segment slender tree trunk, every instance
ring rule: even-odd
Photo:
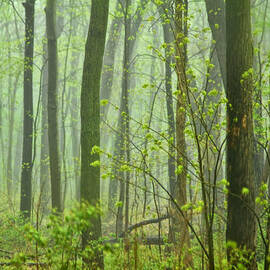
[[[48,49],[48,139],[49,145],[50,167],[51,186],[52,206],[57,212],[61,212],[61,169],[60,165],[59,142],[58,117],[57,90],[57,75],[58,71],[57,52],[57,47],[56,24],[55,25],[56,17],[56,0],[47,0],[46,13],[46,22]]]
[[[5,153],[4,148],[3,131],[3,103],[2,84],[2,79],[0,82],[0,137],[1,155],[1,161],[0,159],[1,168],[0,166],[2,174],[1,175],[1,179],[4,179],[5,175],[3,172],[5,167]],[[4,192],[4,183],[2,180],[0,183],[0,191]]]
[[[168,45],[165,49],[166,60],[165,65],[165,77],[166,99],[166,103],[168,123],[168,135],[170,139],[170,142],[168,152],[168,167],[169,181],[170,191],[173,196],[176,178],[175,171],[175,122],[173,106],[172,85],[172,72],[171,68],[172,58],[169,51],[169,47]],[[171,30],[168,24],[163,24],[164,43],[169,44],[172,42],[173,38]]]
[[[121,142],[120,145],[120,153],[122,153],[122,156],[120,156],[120,160],[125,162],[129,164],[130,155],[129,150],[129,95],[128,91],[130,80],[129,72],[130,64],[130,56],[131,58],[130,49],[130,44],[129,40],[131,28],[131,19],[128,13],[130,8],[131,1],[127,0],[125,3],[125,9],[124,13],[125,19],[124,49],[123,60],[122,91],[121,100],[120,113],[119,117],[121,118],[120,123]],[[127,228],[128,222],[128,209],[129,205],[127,204],[129,200],[128,194],[129,192],[129,173],[128,171],[122,174],[122,178],[120,184],[120,198],[119,198],[122,203],[117,209],[116,226],[116,231],[117,237],[123,230],[123,210],[125,205],[125,229]],[[125,189],[125,195],[123,194]]]
[[[68,92],[66,97],[67,71],[68,62],[70,51],[71,41],[72,35],[72,31],[73,13],[71,13],[70,16],[70,26],[67,44],[65,59],[64,64],[64,73],[63,90],[61,96],[61,130],[60,128],[61,134],[61,148],[62,158],[64,181],[63,180],[64,187],[63,185],[62,201],[62,205],[61,203],[63,210],[65,207],[65,203],[67,195],[68,189],[68,174],[67,170],[66,141],[67,141],[66,136],[66,120],[69,108],[70,108],[69,104],[68,103],[65,107],[65,100],[69,101],[70,99],[70,92]]]
[[[212,32],[213,40],[215,40],[215,46],[219,63],[222,78],[224,86],[226,90],[226,37],[226,32],[225,9],[225,2],[222,0],[205,0],[208,19],[209,24]]]
[[[227,49],[226,53],[227,65],[227,96],[228,100],[227,113],[227,165],[226,170],[229,183],[227,227],[226,238],[227,242],[234,241],[239,248],[246,248],[249,252],[246,258],[247,260],[246,267],[249,269],[257,269],[255,257],[255,233],[256,229],[255,218],[253,211],[255,210],[254,193],[254,165],[253,161],[254,147],[253,140],[254,136],[253,132],[252,101],[252,97],[253,87],[252,83],[253,51],[251,29],[250,4],[250,0],[226,0],[226,21]],[[228,259],[235,268],[238,262],[232,254],[232,249],[228,247]],[[245,188],[249,192],[242,192]],[[249,258],[252,253],[253,257]]]
[[[148,0],[141,0],[139,4],[137,9],[136,16],[133,16],[134,20],[131,24],[130,29],[130,35],[133,38],[128,40],[129,53],[130,57],[133,55],[134,48],[136,43],[136,37],[143,18],[143,12],[147,6]],[[110,179],[109,188],[108,208],[113,208],[116,196],[117,196],[117,192],[118,186],[117,178],[122,178],[118,175],[117,170],[118,170],[115,163],[113,166],[113,175],[116,175],[115,176],[114,180],[113,178]],[[121,138],[121,134],[117,134],[115,139],[114,148],[115,157],[120,157],[121,155],[120,150]],[[118,122],[118,130],[120,129],[121,121],[121,108],[124,108],[122,103],[123,101],[121,97],[120,112]],[[130,82],[128,79],[128,89],[130,86]],[[108,96],[108,100],[109,98],[111,96]],[[121,92],[121,96],[122,98],[122,94]]]
[[[111,96],[113,82],[114,74],[114,67],[115,57],[117,50],[117,46],[119,42],[120,33],[123,25],[120,17],[117,17],[117,13],[113,18],[112,22],[110,27],[108,40],[106,44],[104,56],[103,69],[101,83],[101,89],[100,98],[103,100],[109,100]],[[103,119],[106,119],[109,108],[109,104],[101,107],[101,115]],[[121,4],[124,0],[118,0],[116,3],[115,13],[121,12]]]
[[[25,218],[30,218],[31,212],[32,188],[32,158],[33,136],[33,65],[34,43],[34,12],[35,0],[28,0],[24,3],[25,13],[25,48],[24,71],[24,111],[23,144],[22,164],[21,181],[21,197],[20,210]]]
[[[215,211],[218,201],[219,205],[223,205],[224,201],[221,194],[217,200],[217,194],[216,186],[222,175],[219,170],[215,170],[218,161],[218,169],[221,162],[218,158],[219,152],[212,150],[220,147],[220,130],[215,130],[214,128],[219,122],[220,108],[212,107],[219,103],[221,90],[222,80],[219,76],[218,60],[216,50],[213,45],[210,51],[210,61],[215,67],[207,70],[210,76],[206,78],[206,84],[205,88],[208,95],[212,89],[217,89],[218,93],[212,96],[210,94],[200,105],[203,109],[202,111],[207,117],[200,119],[200,133],[195,136],[202,136],[205,146],[200,148],[200,152],[205,154],[200,162],[203,169],[203,177],[201,177],[201,182],[204,204],[205,206],[202,212],[202,232],[209,251],[208,266],[210,269],[214,269],[214,239],[213,230]],[[216,108],[213,114],[209,116],[209,108]],[[216,143],[213,146],[212,140]]]
[[[18,84],[20,75],[19,71],[16,76],[14,82],[14,86],[12,90],[11,81],[9,83],[9,88],[10,92],[9,97],[9,110],[8,137],[8,143],[7,164],[7,172],[6,170],[7,184],[8,198],[10,203],[14,202],[13,201],[14,196],[15,192],[14,188],[13,167],[12,169],[13,149],[13,141],[15,113],[16,95],[17,97]]]
[[[47,39],[43,39],[43,63],[42,86],[42,93],[41,99],[42,107],[41,118],[42,116],[41,125],[42,132],[41,135],[41,142],[40,165],[40,195],[41,209],[41,213],[48,213],[49,193],[50,182],[49,161],[49,157],[48,134],[48,115],[47,111],[48,105],[48,56],[47,43]]]
[[[23,124],[22,126],[23,120],[23,109],[20,113],[20,118],[19,116],[20,122],[20,123],[17,129],[16,140],[15,151],[15,155],[13,165],[13,180],[15,185],[14,192],[15,196],[16,196],[19,186],[21,170],[22,156],[22,145],[23,140],[22,135],[23,131],[22,133]]]
[[[100,205],[100,167],[91,165],[93,162],[100,161],[100,157],[98,151],[93,153],[92,150],[94,146],[100,147],[100,98],[99,94],[100,90],[100,82],[105,43],[107,24],[108,18],[109,0],[92,0],[91,15],[88,35],[86,43],[82,82],[81,99],[81,202],[85,201],[94,206]],[[82,239],[82,244],[84,249],[92,240],[98,240],[101,236],[101,216],[98,214],[90,219],[91,224],[87,230],[83,232]],[[94,258],[90,259],[88,262],[89,269],[93,269],[104,268],[102,252],[96,251]]]
[[[184,131],[186,122],[186,97],[188,89],[188,85],[186,75],[186,43],[182,48],[179,44],[184,41],[183,37],[187,35],[186,21],[188,8],[187,1],[177,0],[175,2],[175,8],[176,46],[176,55],[177,89],[178,93],[177,97],[176,116],[176,135],[177,157],[177,171],[174,197],[180,207],[184,206],[187,202],[186,184],[187,180],[187,156],[185,135]],[[190,240],[188,226],[186,220],[189,217],[184,212],[185,218],[176,211],[173,211],[173,216],[172,223],[174,237],[178,237],[176,241],[179,256],[183,257],[185,267],[192,266],[192,258],[187,250],[190,246]]]
[[[80,201],[80,147],[80,143],[78,133],[80,127],[79,116],[79,106],[78,95],[76,87],[71,86],[69,92],[70,90],[71,96],[71,105],[70,109],[71,117],[71,124],[72,146],[72,152],[73,162],[75,181],[75,186],[76,200]],[[79,54],[75,52],[73,53],[72,54],[72,62],[71,66],[77,66],[79,62]],[[74,81],[76,80],[76,72],[74,71],[71,75],[71,80]]]
[[[147,170],[147,165],[150,165],[149,161],[154,159],[153,157],[149,157],[149,159],[147,154],[145,154],[143,160],[144,158],[143,167],[144,191],[144,195],[143,210],[142,217],[145,218],[146,211],[148,203],[148,199],[149,197],[147,196],[151,187],[151,182],[146,172]],[[148,140],[146,136],[149,131],[152,127],[151,127],[153,116],[154,107],[156,99],[157,94],[159,90],[158,87],[154,93],[154,89],[153,89],[150,89],[149,102],[149,107],[148,107],[150,110],[149,114],[148,129],[145,130],[144,141],[144,152],[148,154]],[[152,88],[152,84],[153,86],[155,82],[155,76],[156,58],[154,57],[155,53],[153,49],[152,52],[151,66],[150,73],[150,82],[151,88]],[[159,46],[157,36],[157,31],[156,26],[153,30],[154,34],[153,39],[153,45],[155,49]],[[154,186],[152,182],[152,187],[153,191],[155,188],[155,184]],[[153,196],[155,202],[155,193]]]

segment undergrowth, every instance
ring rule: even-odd
[[[177,257],[173,251],[173,247],[165,241],[165,244],[161,246],[144,244],[136,231],[129,235],[128,239],[112,242],[111,239],[101,239],[97,242],[92,242],[86,250],[81,250],[81,232],[90,225],[89,221],[92,216],[98,214],[96,209],[83,204],[75,207],[67,211],[61,216],[54,214],[47,218],[47,223],[43,226],[33,223],[24,223],[20,217],[15,218],[4,214],[0,218],[1,231],[0,229],[0,242],[1,246],[0,251],[0,269],[38,269],[59,270],[83,269],[83,262],[93,256],[97,250],[103,252],[105,267],[106,270],[124,269],[137,269],[141,270],[160,269],[184,269],[181,258]],[[233,268],[228,265],[225,254],[225,247],[220,246],[221,241],[220,237],[216,236],[216,269],[228,270]],[[202,262],[207,270],[207,262],[206,258],[202,259],[202,254],[199,247],[193,238],[191,248],[188,252],[192,254],[194,265],[189,269],[202,269]],[[238,269],[245,269],[243,260],[241,265],[242,252],[231,243],[231,247],[236,249],[235,254],[240,263]]]

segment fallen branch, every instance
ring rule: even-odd
[[[160,222],[169,218],[169,215],[168,214],[163,216],[162,217],[153,219],[145,220],[135,224],[128,227],[127,233],[131,233],[134,229],[144,226],[151,224],[159,223]],[[122,238],[124,237],[125,233],[126,232],[122,232],[119,237]]]
[[[151,224],[159,223],[160,222],[165,220],[169,218],[169,214],[162,216],[159,218],[150,219],[141,221],[141,222],[129,226],[127,232],[123,232],[118,236],[120,237],[112,239],[104,240],[103,243],[106,244],[113,244],[121,242],[123,237],[125,237],[125,233],[130,233],[134,230],[141,227]],[[164,243],[164,238],[155,236],[153,237],[149,236],[151,237],[141,237],[137,238],[138,241],[146,245],[163,245]]]

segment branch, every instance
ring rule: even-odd
[[[162,216],[159,218],[144,220],[140,222],[135,224],[128,227],[127,233],[131,233],[134,229],[147,225],[151,224],[158,223],[169,218],[169,217],[168,213],[167,215]],[[126,232],[122,232],[119,237],[122,238],[124,237],[125,233]]]

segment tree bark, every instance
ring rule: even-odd
[[[130,14],[128,14],[130,8],[131,2],[130,0],[126,0],[125,5],[125,9],[124,13],[125,19],[124,23],[125,25],[124,44],[123,65],[122,85],[121,104],[119,116],[120,118],[120,134],[121,132],[120,153],[123,155],[120,155],[120,160],[125,162],[129,164],[130,155],[129,148],[129,92],[130,74],[129,76],[130,60],[131,56],[130,51],[130,44],[129,40],[131,28],[131,21]],[[129,188],[129,171],[119,173],[122,177],[120,184],[120,196],[119,200],[123,203],[117,208],[116,227],[116,235],[118,236],[123,230],[123,210],[125,206],[125,232],[128,226]]]
[[[165,55],[166,59],[165,66],[165,79],[166,99],[166,103],[168,123],[168,134],[170,141],[168,151],[168,169],[169,181],[170,191],[173,196],[175,184],[176,186],[175,163],[175,122],[173,105],[172,84],[172,71],[171,69],[172,57],[170,54],[170,45],[173,40],[173,35],[169,25],[165,23],[162,23],[163,29],[164,41],[167,45],[165,49]]]
[[[83,70],[81,97],[81,200],[89,203],[94,206],[100,205],[100,167],[91,165],[93,162],[100,161],[100,157],[98,152],[93,153],[91,149],[95,146],[100,146],[100,88],[100,82],[106,35],[108,16],[109,0],[93,0],[91,8],[91,16],[88,34],[85,49],[85,56]],[[87,230],[83,232],[82,239],[83,248],[93,240],[98,240],[101,236],[101,220],[100,213],[90,219],[91,225]],[[88,262],[90,269],[104,268],[103,257],[101,252],[96,252],[95,257]]]
[[[250,0],[226,0],[226,21],[227,49],[226,53],[227,65],[227,90],[226,92],[228,100],[227,111],[227,161],[226,166],[227,178],[229,182],[228,207],[226,238],[227,242],[232,241],[236,243],[239,248],[246,248],[249,252],[246,258],[247,260],[246,267],[249,269],[257,269],[255,258],[255,233],[256,229],[255,218],[253,212],[255,208],[254,193],[254,165],[253,160],[254,148],[253,135],[252,98],[253,89],[252,80],[253,53],[250,12]],[[237,259],[232,256],[232,249],[228,247],[227,251],[229,260],[235,268],[237,266]],[[253,259],[248,258],[253,253]],[[249,190],[243,193],[244,188]]]
[[[34,12],[35,0],[28,0],[24,3],[25,13],[25,48],[24,71],[24,115],[23,138],[23,149],[22,160],[21,183],[21,195],[20,210],[24,217],[25,218],[30,218],[31,213],[32,181],[32,157],[33,135],[33,65],[34,43]]]
[[[80,131],[79,112],[79,104],[78,95],[76,87],[72,86],[71,86],[69,92],[70,90],[71,96],[71,105],[70,109],[71,119],[71,126],[72,146],[72,150],[73,166],[74,170],[75,190],[75,197],[77,201],[80,201],[80,140],[78,134],[79,129]],[[80,56],[78,52],[73,52],[72,55],[72,65],[73,67],[78,65],[79,63]],[[71,80],[75,82],[77,73],[74,71],[71,75]]]
[[[48,105],[48,58],[47,41],[48,40],[44,39],[43,44],[43,65],[42,86],[41,101],[42,105],[41,118],[42,116],[41,123],[41,127],[42,131],[41,136],[41,143],[40,164],[40,201],[41,213],[47,213],[49,200],[50,173],[49,168],[49,159],[48,126],[48,115],[47,111]]]
[[[52,206],[57,212],[61,212],[61,175],[59,147],[58,113],[57,108],[58,107],[57,96],[57,79],[58,75],[57,48],[56,21],[56,0],[47,0],[46,13],[46,28],[47,32],[48,52],[48,139],[49,145],[50,167],[51,186]]]
[[[187,107],[186,102],[186,96],[188,92],[188,86],[186,74],[186,62],[187,56],[186,45],[183,38],[187,36],[187,29],[186,22],[188,6],[187,1],[179,0],[175,0],[175,15],[176,41],[175,39],[176,47],[176,62],[177,84],[177,89],[178,93],[177,95],[176,118],[176,132],[177,164],[177,168],[176,183],[174,191],[174,197],[180,207],[184,206],[187,202],[187,195],[186,188],[187,174],[186,143],[184,129],[185,131],[186,117],[186,111]],[[174,212],[172,223],[173,232],[175,239],[177,236],[177,245],[179,256],[183,258],[185,267],[192,266],[192,258],[187,250],[190,246],[190,240],[188,226],[186,219],[188,219],[187,215],[184,211],[185,218],[172,208]],[[179,44],[183,42],[183,47]]]

